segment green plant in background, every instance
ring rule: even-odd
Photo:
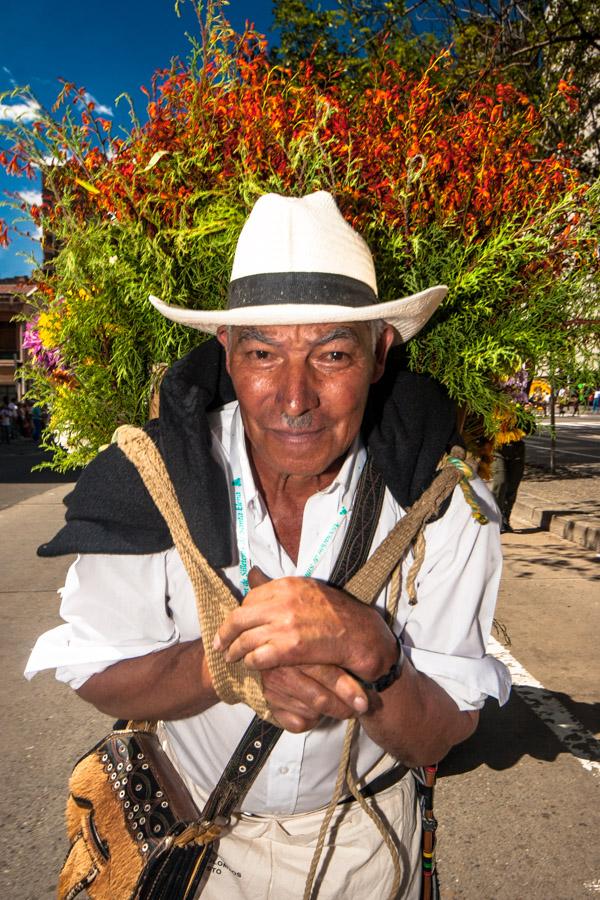
[[[54,450],[53,466],[61,470],[87,463],[122,422],[144,423],[157,365],[172,362],[188,351],[202,335],[164,320],[147,301],[150,292],[174,304],[216,308],[223,305],[237,235],[256,198],[267,190],[298,195],[318,189],[331,190],[348,220],[364,234],[375,255],[381,299],[390,299],[440,282],[450,285],[449,295],[426,329],[407,348],[407,364],[440,380],[460,404],[492,434],[504,399],[496,383],[528,361],[531,371],[544,359],[595,353],[598,346],[598,184],[584,185],[564,158],[538,155],[534,147],[545,113],[509,84],[484,78],[458,96],[444,87],[444,71],[451,64],[445,53],[415,74],[399,65],[395,51],[387,59],[383,47],[362,72],[360,93],[343,74],[320,70],[311,59],[291,70],[269,60],[264,39],[251,31],[236,36],[215,4],[199,15],[200,38],[191,44],[189,59],[157,72],[148,91],[147,123],[134,120],[126,140],[111,135],[111,125],[88,105],[80,112],[84,91],[65,83],[53,114],[40,109],[40,121],[3,128],[5,147],[0,160],[13,173],[42,170],[45,202],[30,213],[43,230],[53,259],[35,275],[38,287],[27,333],[33,355],[24,375],[32,381],[31,394],[52,413],[46,441]]]

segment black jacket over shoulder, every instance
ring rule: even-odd
[[[163,380],[160,395],[160,418],[147,423],[146,430],[159,447],[193,538],[213,568],[228,566],[236,555],[231,545],[230,503],[226,476],[211,454],[207,414],[236,398],[226,369],[224,352],[216,339],[210,339],[173,365]],[[407,509],[431,482],[440,457],[453,445],[462,442],[456,431],[456,408],[441,385],[431,378],[405,371],[399,366],[400,350],[391,351],[383,378],[371,387],[362,427],[364,441],[395,500]],[[73,491],[65,498],[66,524],[51,541],[38,547],[38,555],[46,557],[77,553],[141,554],[163,551],[174,545],[166,525],[135,469],[116,445],[112,445],[96,457],[82,473]]]

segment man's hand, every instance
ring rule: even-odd
[[[262,672],[263,689],[270,708],[278,722],[288,731],[299,733],[316,727],[322,716],[329,716],[341,720],[363,714],[368,710],[369,702],[365,692],[355,679],[337,666],[321,665],[295,667],[280,667]]]
[[[252,569],[250,575],[251,590],[240,607],[229,615],[215,637],[215,649],[223,651],[228,662],[243,659],[248,668],[264,671],[281,667],[316,665],[335,666],[349,671],[368,681],[374,680],[387,672],[396,660],[397,648],[394,636],[379,614],[342,591],[314,579],[291,577],[269,581],[260,570]]]

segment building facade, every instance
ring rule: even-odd
[[[35,289],[34,283],[24,275],[10,278],[0,279],[0,401],[5,397],[14,400],[21,400],[26,390],[24,380],[18,377],[19,366],[23,361],[24,350],[22,348],[25,322],[14,321],[14,317],[27,310],[27,298]]]

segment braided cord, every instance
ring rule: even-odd
[[[347,726],[333,794],[323,818],[305,886],[303,900],[310,900],[316,873],[322,853],[327,830],[336,807],[339,802],[345,784],[347,779],[352,742],[357,725],[357,719],[351,719]]]
[[[478,500],[469,482],[475,476],[476,472],[474,466],[455,456],[450,455],[446,457],[446,462],[455,467],[461,474],[461,478],[459,483],[467,503],[471,509],[472,516],[479,524],[483,525],[488,523],[488,519],[482,511]]]
[[[373,823],[379,832],[390,854],[394,871],[394,877],[389,895],[389,900],[396,900],[399,890],[402,877],[402,870],[399,851],[391,837],[380,815],[376,813],[366,799],[361,793],[352,774],[348,768],[346,775],[346,780],[350,791],[357,802],[365,813]]]

